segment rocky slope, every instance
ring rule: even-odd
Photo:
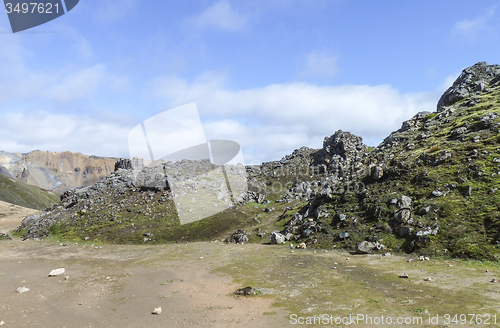
[[[79,153],[65,152],[34,151],[26,154],[10,153],[0,151],[0,173],[7,176],[37,187],[61,193],[67,190],[82,186],[89,186],[94,184],[104,177],[113,172],[116,159],[91,156],[87,156]]]
[[[341,247],[361,253],[396,251],[479,259],[499,260],[500,248],[500,136],[500,66],[478,63],[464,71],[441,98],[434,113],[423,112],[404,122],[399,130],[392,132],[377,148],[370,148],[363,144],[362,139],[348,132],[340,131],[325,139],[322,149],[301,148],[280,160],[247,167],[249,186],[246,202],[206,219],[181,226],[176,217],[171,191],[166,188],[155,190],[141,187],[141,183],[126,177],[131,172],[121,168],[96,185],[65,194],[57,207],[37,218],[27,218],[18,230],[25,238],[40,238],[50,234],[70,239],[89,238],[95,240],[142,243],[173,240],[226,238],[233,230],[245,228],[248,240],[278,243],[286,241],[304,247]]]

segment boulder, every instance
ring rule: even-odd
[[[463,135],[467,132],[467,128],[465,127],[460,127],[451,131],[451,136],[453,139],[457,139]]]
[[[58,276],[65,273],[65,269],[63,268],[59,268],[54,270],[53,270],[49,273],[49,277],[53,277]]]
[[[273,244],[280,244],[285,242],[285,238],[281,233],[277,232],[272,232],[270,238],[270,243]]]
[[[359,243],[356,248],[356,253],[361,254],[370,254],[375,248],[375,244],[371,242],[365,241],[363,241]]]
[[[406,223],[410,218],[410,216],[411,214],[409,209],[402,209],[398,211],[397,211],[394,216],[395,220],[400,223]]]
[[[0,240],[12,240],[12,239],[9,235],[4,233],[0,233]]]
[[[379,180],[383,177],[384,173],[383,168],[380,166],[375,166],[372,168],[371,177],[375,180]]]
[[[232,233],[230,237],[225,240],[229,243],[242,244],[249,241],[244,229],[238,229],[238,230]]]
[[[255,292],[253,288],[248,286],[249,287],[240,288],[236,290],[235,294],[239,295],[248,296],[246,295],[251,295],[255,294]]]
[[[411,202],[411,198],[403,195],[400,199],[397,205],[401,209],[409,209],[410,207]]]

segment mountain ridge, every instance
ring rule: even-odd
[[[114,166],[117,160],[116,158],[110,158],[95,156],[90,156],[79,153],[74,153],[69,151],[55,152],[35,150],[24,154],[0,151],[0,174],[2,174],[18,180],[44,189],[61,193],[73,188],[95,184],[102,178],[114,171]]]

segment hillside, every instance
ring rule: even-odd
[[[5,176],[0,174],[0,200],[6,202],[34,209],[43,210],[55,204],[59,201],[59,196],[52,192],[33,186],[27,184]]]
[[[39,218],[28,218],[19,229],[25,238],[40,238],[51,234],[73,240],[88,238],[92,240],[125,243],[161,243],[169,241],[226,239],[235,229],[244,228],[250,241],[281,243],[287,241],[296,245],[302,243],[310,247],[343,248],[361,253],[380,252],[415,252],[422,254],[480,259],[499,260],[500,248],[500,135],[500,66],[479,63],[464,70],[451,87],[442,96],[434,113],[418,113],[390,135],[375,150],[364,145],[361,138],[341,130],[325,139],[322,149],[301,148],[280,160],[247,168],[249,191],[245,201],[209,218],[181,226],[177,219],[171,191],[166,188],[154,189],[141,187],[141,182],[131,179],[130,170],[120,168],[98,184],[66,193],[59,205]],[[192,177],[188,174],[185,180],[190,183]]]

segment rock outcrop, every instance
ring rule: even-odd
[[[500,65],[489,65],[485,62],[478,62],[478,63],[463,70],[459,77],[454,82],[452,86],[446,90],[439,100],[437,106],[438,112],[440,112],[444,106],[449,106],[474,94],[482,92],[486,90],[492,82],[495,83],[500,81]]]

